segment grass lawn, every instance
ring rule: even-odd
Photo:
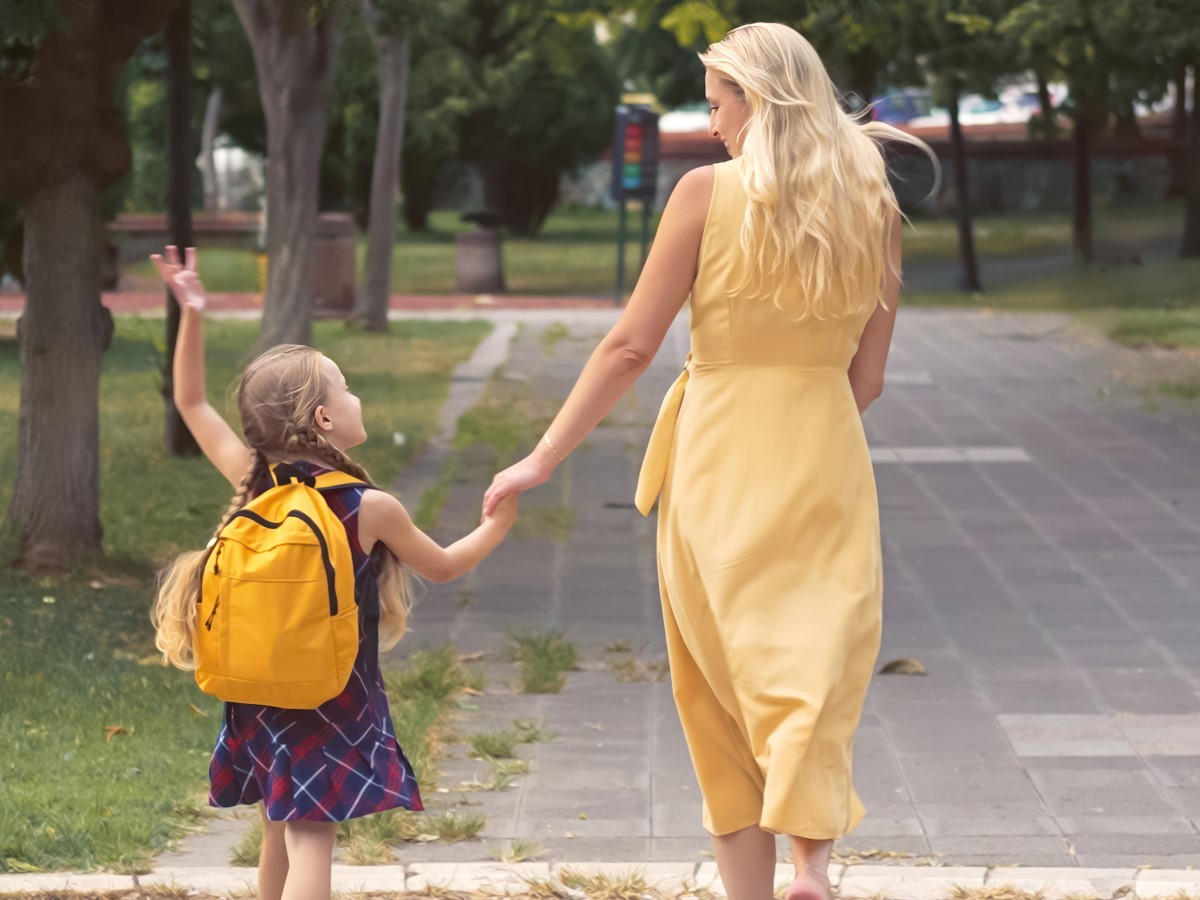
[[[102,378],[101,487],[107,561],[59,578],[38,578],[0,568],[0,872],[67,867],[137,869],[154,852],[198,822],[203,814],[208,759],[219,724],[220,704],[199,693],[189,675],[158,666],[148,618],[153,569],[177,551],[206,541],[232,490],[206,461],[169,459],[162,455],[162,404],[158,393],[161,321],[120,318]],[[383,485],[391,482],[433,429],[455,365],[465,359],[491,327],[484,323],[396,323],[391,336],[354,333],[335,323],[318,323],[314,343],[340,363],[363,402],[370,441],[355,454]],[[0,333],[0,503],[7,504],[15,467],[20,370],[10,325]],[[257,334],[252,323],[208,322],[210,392],[222,397]],[[397,431],[406,437],[402,446],[392,438]]]
[[[551,214],[542,233],[535,239],[507,238],[504,243],[504,262],[509,291],[516,295],[609,296],[615,281],[617,213],[583,208],[562,208]],[[429,233],[398,232],[394,253],[393,290],[398,293],[439,294],[454,292],[454,234],[471,229],[451,211],[433,213]],[[976,221],[975,240],[980,254],[999,259],[1041,257],[1070,249],[1071,219],[1065,212],[979,217]],[[1183,208],[1176,202],[1150,205],[1101,207],[1096,213],[1097,241],[1123,240],[1136,244],[1180,234]],[[202,248],[200,271],[211,291],[256,291],[260,282],[257,257],[248,250]],[[943,218],[917,218],[904,240],[907,260],[951,263],[956,259],[957,241],[954,221]],[[629,215],[625,287],[631,288],[637,272],[639,215]],[[153,274],[148,261],[127,265],[125,275],[149,279]],[[360,264],[365,251],[365,242],[358,242]],[[657,215],[651,221],[651,234],[657,225]]]

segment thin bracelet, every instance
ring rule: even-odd
[[[565,462],[565,457],[560,454],[550,440],[547,433],[543,435],[543,440],[553,453],[561,462]]]

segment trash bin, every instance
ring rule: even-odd
[[[351,215],[339,213],[319,214],[314,244],[315,283],[313,314],[317,318],[346,317],[353,311],[355,302],[355,224]]]
[[[456,290],[461,293],[485,294],[506,292],[503,269],[501,236],[498,230],[500,216],[487,210],[463,215],[463,220],[475,222],[477,227],[474,232],[457,235],[455,240],[456,258]]]

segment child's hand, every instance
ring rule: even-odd
[[[170,244],[166,249],[166,258],[157,254],[152,255],[150,259],[180,305],[198,313],[204,313],[207,300],[205,289],[196,271],[196,248],[186,248],[184,264],[180,264],[178,248]]]
[[[495,522],[506,531],[510,529],[516,518],[519,499],[519,493],[512,493],[500,500],[491,514],[486,514],[482,517],[484,522]]]

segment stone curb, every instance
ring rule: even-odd
[[[1200,869],[1185,870],[1113,868],[951,867],[891,865],[834,864],[829,871],[840,898],[903,900],[947,900],[960,892],[1023,892],[1054,900],[1065,897],[1132,898],[1149,900],[1200,895]],[[403,866],[333,866],[333,886],[335,891],[390,891],[399,893],[435,890],[470,892],[484,890],[501,894],[518,893],[529,881],[559,882],[564,873],[618,876],[641,872],[648,886],[672,894],[703,888],[722,896],[724,892],[714,863],[531,863],[515,864],[491,863],[420,863]],[[141,876],[81,873],[0,874],[0,895],[29,891],[80,891],[131,890],[141,886],[172,886],[197,891],[220,892],[243,891],[254,886],[255,869],[229,867],[200,867],[192,868],[162,868]],[[791,866],[779,865],[776,872],[776,884],[786,884],[791,878]],[[564,896],[585,896],[583,892],[563,888]]]

